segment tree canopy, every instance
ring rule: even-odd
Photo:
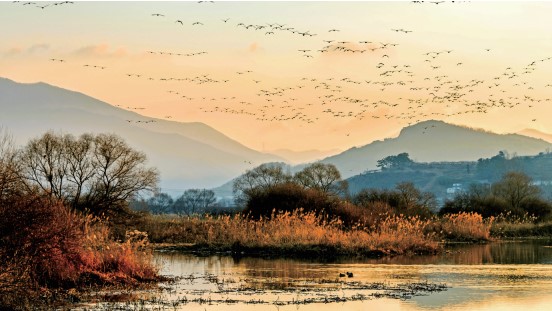
[[[383,170],[387,169],[391,169],[404,168],[414,163],[414,161],[410,159],[409,154],[405,152],[395,155],[388,156],[382,159],[377,161],[377,165],[376,166]]]
[[[291,175],[285,172],[284,172],[284,163],[265,163],[251,170],[246,171],[246,173],[235,179],[233,185],[233,189],[235,201],[238,205],[244,205],[251,196],[255,193],[274,186],[280,184],[290,181]]]
[[[338,195],[346,193],[348,187],[347,182],[341,179],[341,175],[338,169],[332,164],[315,163],[306,167],[302,170],[294,175],[294,181],[303,187],[315,189],[328,194]]]
[[[49,132],[40,137],[32,140],[19,152],[18,157],[21,167],[21,176],[28,189],[36,188],[78,210],[91,212],[92,214],[109,216],[127,211],[127,200],[131,199],[144,191],[155,191],[158,180],[158,170],[146,166],[146,156],[127,145],[124,140],[113,134],[84,134],[77,138],[70,134],[60,135]]]

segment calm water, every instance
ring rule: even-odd
[[[198,257],[193,255],[174,253],[156,253],[156,259],[162,267],[162,274],[180,277],[176,283],[167,285],[165,290],[149,296],[137,309],[197,310],[369,310],[378,308],[388,310],[552,310],[552,241],[546,240],[517,242],[502,242],[483,245],[457,246],[445,254],[437,256],[411,257],[400,257],[366,260],[343,260],[336,262],[322,262],[318,260],[266,259],[254,258],[233,258],[229,256]],[[353,278],[339,277],[340,273],[353,272]],[[136,309],[137,305],[118,305],[128,309]],[[115,305],[103,305],[105,309]]]

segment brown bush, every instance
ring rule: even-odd
[[[12,284],[12,288],[22,284],[29,288],[65,288],[94,285],[95,284],[134,283],[140,281],[157,279],[157,270],[151,265],[151,252],[146,251],[147,237],[135,232],[131,233],[125,243],[119,243],[109,238],[109,229],[102,222],[89,216],[84,216],[67,208],[59,202],[38,196],[19,197],[10,203],[0,205],[0,231],[3,235],[0,239],[0,257],[12,259],[15,266],[10,267],[10,272],[0,267],[0,272],[13,277],[26,276],[20,279],[19,284]]]
[[[31,196],[21,198],[8,206],[2,206],[0,213],[0,230],[3,234],[0,245],[3,255],[9,258],[17,258],[20,264],[28,269],[30,278],[39,285],[46,286],[67,286],[76,282],[82,261],[81,262],[82,241],[84,236],[83,229],[84,221],[82,217],[70,211],[61,204],[38,196]]]
[[[346,224],[350,226],[360,226],[367,230],[373,231],[377,229],[383,221],[394,214],[394,209],[384,202],[370,202],[363,206],[359,206],[349,203],[345,203],[341,204],[339,210],[333,212],[334,214],[339,216],[343,221]]]

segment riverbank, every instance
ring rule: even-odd
[[[442,251],[441,241],[445,240],[466,241],[490,241],[490,230],[491,222],[484,221],[479,215],[464,213],[440,218],[422,219],[418,217],[396,216],[386,215],[376,225],[368,227],[359,225],[347,227],[338,219],[330,219],[318,214],[296,211],[291,213],[281,213],[267,219],[254,220],[242,215],[226,216],[187,217],[169,216],[148,216],[140,225],[140,230],[148,233],[149,240],[159,247],[171,248],[201,254],[228,253],[239,255],[247,255],[300,257],[311,256],[326,257],[331,256],[377,257],[410,254],[434,254]]]
[[[552,237],[552,221],[548,221],[543,223],[523,222],[502,222],[494,223],[491,229],[491,236],[498,239],[505,238],[533,238]]]
[[[552,257],[552,249],[549,242],[544,240],[526,241],[519,240],[515,242],[492,242],[481,244],[460,243],[445,246],[452,251],[433,255],[403,256],[387,256],[379,258],[343,258],[330,262],[314,257],[297,259],[283,258],[260,258],[256,256],[237,257],[221,254],[203,256],[175,251],[154,253],[155,261],[164,263],[160,274],[175,276],[175,283],[159,286],[165,290],[124,293],[129,295],[126,300],[114,300],[123,296],[117,292],[113,298],[94,305],[85,305],[86,310],[150,310],[237,311],[245,309],[264,310],[297,307],[306,311],[350,309],[367,310],[375,309],[390,310],[412,309],[421,311],[430,308],[464,310],[475,310],[483,302],[486,310],[504,310],[504,302],[512,310],[546,310],[550,300],[549,286],[551,279],[550,261]],[[417,297],[409,290],[413,287],[431,290],[419,293],[424,297]],[[446,289],[437,294],[432,290],[435,285],[446,285]],[[400,289],[405,289],[409,292],[402,295]]]

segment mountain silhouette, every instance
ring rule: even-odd
[[[351,148],[341,153],[324,159],[319,162],[335,164],[345,178],[356,175],[365,171],[376,169],[377,161],[391,155],[396,155],[403,152],[409,153],[411,159],[418,162],[455,161],[475,161],[481,158],[486,158],[494,156],[500,151],[505,151],[510,154],[525,155],[534,155],[551,148],[552,144],[543,140],[516,134],[498,134],[478,129],[474,129],[462,126],[450,124],[442,121],[428,120],[403,128],[398,137],[373,142],[364,146]]]
[[[516,133],[522,135],[539,139],[541,139],[550,143],[552,143],[552,134],[546,133],[543,132],[538,130],[532,129],[525,129],[518,132]]]
[[[247,169],[265,162],[282,161],[281,157],[256,151],[245,146],[205,124],[198,122],[185,123],[148,117],[109,104],[80,93],[71,91],[43,83],[24,84],[0,77],[0,124],[15,138],[17,145],[25,145],[29,139],[38,137],[50,130],[59,133],[67,133],[78,135],[88,132],[95,133],[114,133],[125,139],[130,146],[147,154],[149,165],[159,168],[161,175],[161,190],[176,193],[189,188],[209,188],[220,184],[242,173]]]

